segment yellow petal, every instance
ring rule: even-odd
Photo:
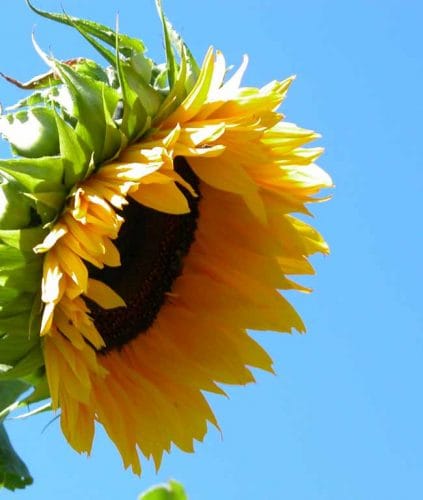
[[[63,292],[63,286],[61,286],[61,281],[63,277],[63,272],[59,265],[58,259],[53,251],[50,251],[46,256],[44,260],[44,268],[42,284],[42,299],[43,303],[58,302]]]
[[[264,224],[267,218],[264,205],[262,200],[258,193],[257,187],[242,167],[237,164],[228,161],[224,156],[217,159],[192,158],[189,162],[194,171],[199,178],[211,186],[218,189],[241,195],[252,213]]]
[[[87,290],[88,282],[88,271],[86,267],[79,256],[73,252],[65,245],[61,245],[60,250],[58,253],[58,261],[62,270],[77,284],[81,291],[85,292]]]
[[[52,248],[57,242],[61,238],[67,233],[67,229],[64,225],[59,223],[53,228],[43,241],[43,242],[34,247],[34,253],[42,253],[46,252]]]
[[[159,211],[172,214],[183,214],[191,212],[186,198],[183,194],[173,182],[170,183],[160,184],[141,185],[137,192],[131,193],[131,197],[141,204]]]
[[[90,278],[88,282],[88,287],[87,291],[85,295],[90,299],[97,303],[101,307],[105,309],[111,309],[119,307],[125,307],[126,305],[123,299],[107,285],[100,281]]]

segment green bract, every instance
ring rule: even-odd
[[[41,309],[40,293],[42,274],[43,254],[34,253],[34,247],[42,241],[63,210],[67,198],[73,191],[76,185],[105,163],[118,157],[121,151],[147,134],[182,102],[198,77],[199,69],[190,52],[164,16],[158,0],[157,5],[163,26],[166,51],[166,64],[156,64],[145,55],[146,50],[143,43],[100,24],[60,14],[54,14],[37,9],[27,0],[29,7],[41,16],[73,27],[90,43],[107,62],[109,66],[105,68],[93,61],[83,58],[62,62],[46,54],[33,42],[37,52],[49,66],[49,72],[22,84],[10,78],[5,77],[22,88],[33,91],[30,95],[9,108],[0,117],[0,132],[11,146],[14,158],[0,160],[0,381],[19,380],[24,383],[23,388],[35,387],[34,392],[23,401],[0,405],[0,415],[6,415],[8,411],[26,403],[39,401],[49,396],[45,378],[42,348],[39,334]]]

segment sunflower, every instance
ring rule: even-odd
[[[120,452],[125,466],[141,474],[140,454],[153,459],[157,468],[172,444],[187,452],[193,451],[193,440],[203,440],[209,423],[219,426],[204,396],[205,391],[224,394],[221,384],[246,384],[254,381],[250,367],[273,371],[270,356],[248,335],[247,330],[304,331],[304,323],[279,290],[309,291],[286,276],[314,273],[307,257],[316,252],[328,253],[328,246],[316,230],[291,213],[309,214],[306,206],[322,188],[331,187],[330,177],[314,163],[323,150],[303,147],[319,135],[286,122],[278,111],[294,78],[272,82],[259,89],[240,86],[248,58],[230,78],[223,54],[210,47],[200,67],[161,11],[167,60],[159,66],[146,56],[144,43],[90,21],[42,11],[28,4],[40,15],[75,27],[111,65],[105,69],[87,58],[61,62],[37,49],[51,71],[21,86],[35,90],[1,117],[0,128],[18,157],[0,161],[2,208],[0,215],[1,262],[0,361],[10,367],[2,376],[30,380],[36,391],[24,402],[36,402],[50,396],[52,410],[60,410],[61,427],[68,442],[76,451],[90,453],[96,421],[102,425]]]

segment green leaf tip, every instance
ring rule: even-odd
[[[16,404],[16,402],[23,392],[27,390],[29,386],[25,382],[18,380],[10,380],[6,381],[0,381],[0,473],[0,488],[5,488],[10,490],[21,489],[33,483],[33,480],[29,473],[28,469],[13,448],[4,426],[2,422],[9,412]]]
[[[170,480],[168,484],[162,484],[154,486],[146,491],[140,495],[138,500],[189,500],[186,494],[183,486],[178,482],[174,480]]]
[[[13,448],[3,424],[0,424],[0,488],[5,488],[13,491],[17,489],[22,489],[33,483],[33,479],[30,474],[27,467]]]
[[[115,42],[116,34],[114,30],[109,27],[93,21],[82,19],[66,14],[51,13],[35,7],[29,0],[25,0],[30,9],[40,16],[71,27],[75,28],[95,37],[112,47],[115,48]],[[145,51],[145,46],[141,40],[123,34],[119,34],[119,40],[122,54],[128,58],[137,53]]]

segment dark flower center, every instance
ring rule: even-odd
[[[121,266],[116,268],[107,267],[101,270],[90,268],[90,276],[107,284],[123,298],[127,306],[106,310],[89,300],[87,302],[96,326],[106,344],[102,352],[121,347],[148,329],[154,321],[166,298],[166,293],[171,291],[172,284],[182,271],[183,259],[188,252],[193,241],[197,224],[199,197],[195,198],[186,190],[179,186],[186,197],[190,207],[190,213],[182,215],[174,215],[163,213],[141,205],[131,199],[122,212],[125,221],[115,242],[121,256]],[[199,181],[184,158],[176,157],[174,166],[176,171],[198,192]]]

